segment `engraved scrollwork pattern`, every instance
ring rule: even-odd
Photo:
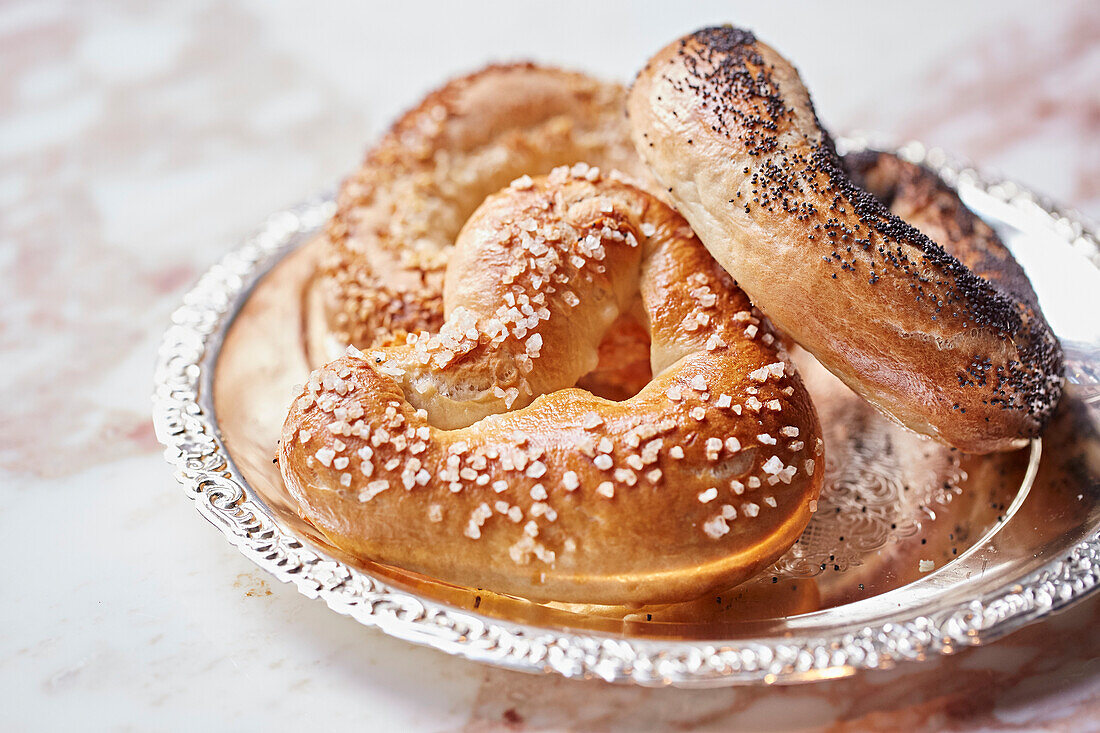
[[[957,493],[966,477],[956,452],[938,448],[921,451],[919,460],[902,463],[898,458],[897,442],[909,443],[908,448],[920,451],[928,442],[882,421],[880,428],[860,431],[859,442],[850,440],[842,424],[825,424],[827,453],[824,485],[818,503],[818,511],[798,542],[766,572],[771,576],[804,578],[819,575],[828,568],[841,572],[862,564],[864,556],[879,550],[890,542],[915,535],[921,528],[922,522],[934,518],[936,510],[947,505]]]
[[[231,461],[218,439],[214,420],[200,400],[211,354],[233,308],[268,265],[284,254],[293,236],[316,229],[332,213],[331,199],[321,199],[271,217],[256,234],[204,275],[175,312],[160,348],[155,378],[154,425],[168,462],[198,509],[241,552],[282,581],[293,583],[305,596],[322,598],[332,609],[397,637],[477,660],[512,668],[651,685],[707,686],[792,681],[822,677],[822,672],[882,667],[998,637],[1100,587],[1100,533],[1095,533],[1040,569],[1002,589],[955,608],[857,629],[839,629],[829,637],[741,640],[735,643],[669,642],[572,634],[494,621],[415,597],[321,554],[283,530],[230,471]],[[949,183],[967,181],[1013,207],[1040,209],[1066,240],[1100,268],[1100,244],[1075,214],[1061,210],[1010,182],[983,179],[975,170],[951,162],[942,152],[911,143],[897,150],[906,157],[936,169]],[[855,461],[845,467],[835,463],[828,502],[887,501],[899,488]],[[875,520],[859,519],[869,527],[857,528],[863,552],[883,539]],[[783,571],[791,573],[812,572],[816,558],[807,552]],[[846,151],[868,146],[866,138],[839,141]],[[1100,410],[1100,388],[1087,402],[1093,410]],[[934,501],[950,501],[950,489]]]

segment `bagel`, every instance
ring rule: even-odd
[[[979,275],[850,179],[820,123],[798,73],[782,56],[743,29],[717,26],[688,35],[659,51],[637,75],[627,101],[635,147],[708,249],[774,323],[861,396],[893,420],[964,451],[980,453],[1017,448],[1041,433],[1062,393],[1062,353],[1018,267],[1004,249],[971,258]]]
[[[337,210],[325,229],[328,243],[310,298],[309,340],[312,361],[317,365],[342,354],[348,343],[364,349],[378,342],[421,330],[437,331],[443,322],[443,278],[448,257],[460,228],[485,197],[522,175],[547,174],[553,167],[582,160],[645,180],[648,175],[633,149],[625,119],[625,90],[618,84],[601,82],[583,74],[521,63],[492,66],[452,81],[426,96],[417,106],[400,118],[367,155],[361,167],[343,183],[337,198]]]
[[[1030,327],[1047,331],[1048,327],[1039,308],[1037,297],[1025,272],[992,228],[965,206],[957,192],[931,170],[903,159],[896,154],[872,150],[844,155],[841,162],[853,183],[870,193],[898,217],[915,227],[979,277],[988,281],[1020,303],[1031,308],[1026,318]]]
[[[416,332],[399,343],[350,354],[316,371],[291,406],[282,433],[277,461],[303,516],[338,547],[350,554],[458,584],[544,601],[614,605],[682,601],[739,583],[770,564],[795,542],[809,521],[823,478],[823,449],[816,412],[799,378],[786,361],[769,326],[671,208],[644,191],[580,163],[535,180],[525,176],[481,205],[463,228],[450,259],[443,294],[448,317],[438,333]],[[572,386],[597,362],[600,344],[625,315],[633,318],[648,331],[653,379],[631,398],[616,403]]]

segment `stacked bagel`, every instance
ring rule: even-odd
[[[278,457],[284,479],[305,517],[343,551],[449,582],[539,600],[620,605],[685,600],[741,583],[785,553],[808,523],[822,485],[824,447],[816,411],[782,344],[794,340],[889,418],[967,452],[1017,448],[1041,432],[1061,393],[1061,353],[1026,278],[1003,244],[934,174],[885,153],[839,159],[793,66],[747,31],[725,27],[701,30],[664,48],[641,70],[630,91],[577,74],[528,65],[495,66],[447,84],[398,121],[341,191],[310,305],[310,356],[320,364],[286,416]]]

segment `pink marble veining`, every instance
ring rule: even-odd
[[[1080,4],[1075,12],[1043,17],[1046,8],[1016,19],[991,15],[988,25],[956,53],[934,61],[919,76],[906,82],[890,104],[868,102],[843,118],[844,127],[883,130],[901,139],[919,139],[1008,174],[1016,171],[1021,182],[1059,200],[1073,204],[1095,219],[1100,211],[1100,49],[1100,4]]]
[[[503,3],[475,19],[442,4],[420,8],[237,2],[76,4],[34,0],[0,4],[0,317],[4,409],[0,421],[1,534],[46,570],[27,574],[20,591],[1,601],[0,680],[6,693],[0,727],[263,727],[302,717],[337,727],[370,721],[402,729],[491,731],[532,730],[1100,730],[1100,600],[1095,599],[987,647],[892,670],[810,686],[692,691],[619,687],[490,669],[397,642],[331,614],[283,586],[267,588],[252,567],[204,525],[178,495],[152,436],[148,413],[153,354],[171,312],[192,282],[268,213],[335,184],[386,121],[443,78],[493,59],[525,55],[595,71],[632,69],[668,38],[699,25],[726,19],[751,25],[806,68],[822,27],[836,32],[845,65],[875,63],[842,41],[851,35],[835,10],[738,5],[573,4],[562,12],[585,13],[582,25]],[[813,89],[835,130],[866,128],[933,143],[1011,176],[1091,215],[1100,214],[1100,6],[1089,1],[1036,7],[1014,2],[962,7],[943,2],[925,8],[852,6],[861,33],[897,35],[897,84],[853,92],[860,78],[828,79]],[[228,696],[201,690],[195,679],[256,701],[248,715]]]
[[[1025,629],[990,646],[964,650],[955,656],[936,658],[922,664],[806,686],[712,690],[640,689],[519,675],[487,669],[470,721],[462,729],[470,731],[543,730],[634,730],[664,728],[695,731],[740,729],[755,730],[890,731],[1083,730],[1100,726],[1100,638],[1094,633],[1079,634],[1100,621],[1100,601],[1094,599],[1040,624]]]
[[[335,160],[330,139],[355,137],[362,115],[334,95],[321,104],[326,85],[250,34],[247,14],[228,7],[173,19],[151,18],[139,11],[88,16],[80,12],[43,12],[0,46],[0,97],[6,107],[0,133],[4,164],[4,220],[0,226],[6,252],[0,285],[6,293],[0,348],[15,353],[4,387],[6,418],[0,433],[0,465],[15,472],[58,477],[103,461],[154,450],[145,394],[156,336],[185,287],[268,212],[331,184],[331,176],[317,176],[317,166]],[[127,36],[159,32],[154,41],[138,41],[130,55],[111,48]],[[125,388],[137,373],[144,384],[137,390]],[[218,205],[230,196],[237,206]]]

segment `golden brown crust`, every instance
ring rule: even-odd
[[[488,199],[462,231],[447,275],[448,320],[438,334],[417,334],[406,343],[340,359],[316,371],[288,414],[280,447],[280,470],[306,518],[347,552],[456,583],[539,600],[607,604],[667,602],[691,598],[738,583],[770,564],[796,540],[810,518],[824,472],[820,428],[809,396],[757,312],[675,212],[646,193],[580,165],[542,180],[524,181]],[[590,366],[607,329],[631,312],[640,312],[652,342],[653,380],[628,401],[612,402],[571,386]]]
[[[898,217],[915,227],[979,277],[987,280],[1027,309],[1021,318],[1046,325],[1038,306],[1038,301],[1025,272],[990,226],[966,207],[957,192],[932,171],[887,152],[865,151],[844,156],[842,160],[844,168],[855,184],[870,193]]]
[[[965,451],[982,452],[1015,448],[1041,431],[1061,393],[1061,360],[1057,342],[1035,309],[985,281],[849,180],[794,68],[784,58],[743,29],[726,27],[705,29],[666,46],[639,73],[627,102],[637,148],[706,246],[770,318],[851,387],[888,416]]]
[[[544,175],[556,166],[582,160],[643,179],[648,176],[631,145],[624,117],[625,93],[621,86],[592,79],[586,75],[527,64],[494,65],[444,85],[403,116],[367,155],[363,165],[341,186],[337,211],[326,230],[330,243],[318,283],[323,307],[316,308],[311,330],[315,351],[324,341],[367,348],[398,333],[438,329],[443,321],[442,283],[448,254],[461,227],[484,198],[523,174]]]

